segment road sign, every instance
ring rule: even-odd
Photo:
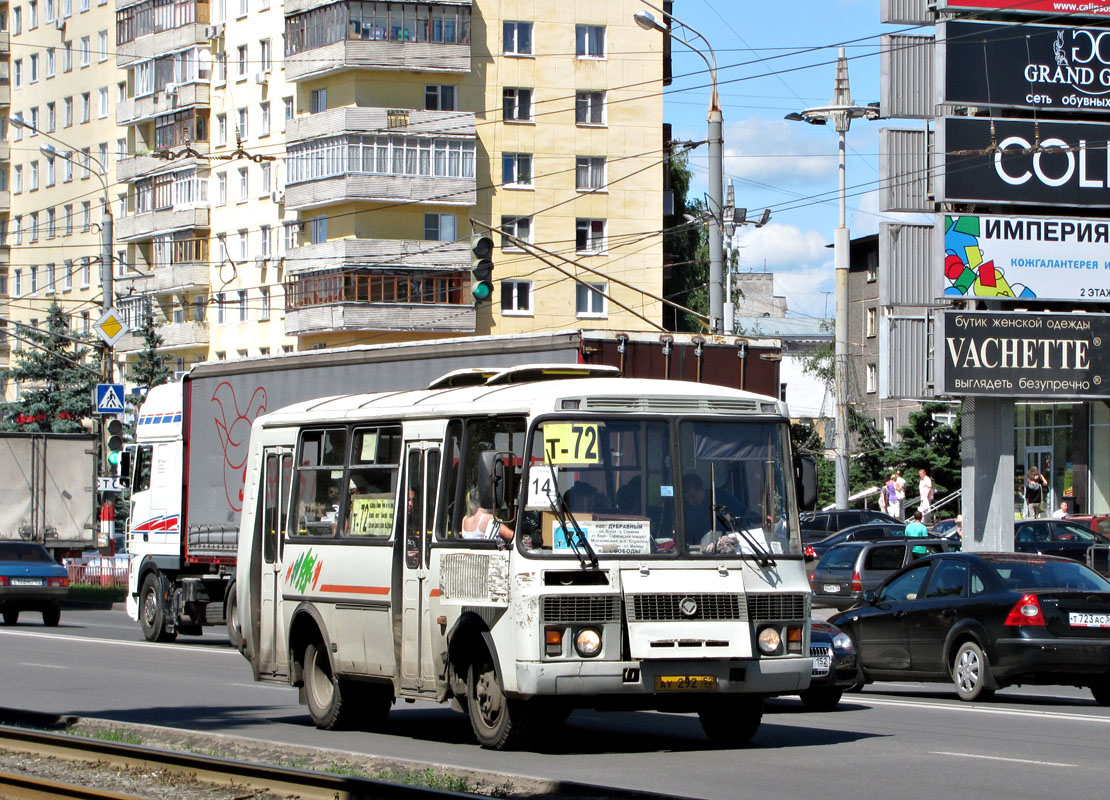
[[[113,492],[123,492],[123,487],[118,477],[97,477],[97,491],[102,493]]]
[[[107,345],[112,346],[123,336],[128,333],[130,329],[125,320],[114,308],[107,309],[93,326],[94,330]]]
[[[96,414],[120,414],[125,411],[124,400],[124,384],[96,384],[94,401]]]

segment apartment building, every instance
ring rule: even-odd
[[[100,223],[104,205],[119,201],[112,172],[122,146],[114,120],[121,89],[112,60],[114,10],[106,0],[23,0],[3,4],[3,60],[0,64],[0,132],[5,133],[0,168],[0,220],[6,215],[6,239],[2,251],[8,274],[2,285],[6,297],[11,346],[20,349],[19,325],[37,326],[46,316],[46,308],[55,300],[70,314],[74,329],[86,332],[101,314],[101,246]],[[114,270],[123,269],[121,253],[116,252]],[[10,398],[20,387],[4,388]]]
[[[90,4],[67,12],[24,0],[12,12],[14,67],[13,109],[75,143],[74,180],[55,155],[49,186],[41,139],[12,141],[12,243],[55,267],[12,268],[13,296],[36,298],[57,281],[80,314],[97,315],[101,299],[96,271],[98,205],[107,194],[115,212],[116,305],[136,326],[151,312],[176,370],[206,359],[234,359],[292,350],[475,333],[518,333],[575,327],[641,329],[660,320],[661,266],[663,37],[635,26],[636,0],[563,7],[523,0],[388,2],[373,0],[123,0],[48,0]],[[476,307],[471,296],[471,232],[486,230],[471,219],[496,228],[495,298]],[[143,342],[133,333],[115,345],[118,359],[134,359]],[[58,246],[30,250],[31,213],[38,212],[34,242]],[[548,255],[527,253],[520,240],[543,249]]]

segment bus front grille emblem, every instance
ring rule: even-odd
[[[680,601],[679,610],[684,617],[690,619],[695,617],[698,612],[698,604],[692,597],[685,597]]]

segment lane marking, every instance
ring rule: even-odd
[[[930,754],[946,756],[998,761],[1004,762],[1017,763],[1025,765],[1048,766],[1076,768],[1078,764],[1034,760],[974,754],[940,751],[932,751]]]
[[[294,687],[287,685],[278,685],[268,682],[260,682],[252,684],[234,683],[229,686],[253,689],[261,688],[275,690],[283,690],[288,691],[293,690]]]
[[[48,639],[70,642],[77,642],[118,646],[165,649],[177,652],[197,652],[227,654],[241,657],[238,651],[226,646],[204,646],[184,644],[157,643],[110,639],[98,639],[89,637],[73,636],[67,635],[5,630],[0,629],[0,635]]]
[[[69,667],[65,665],[45,664],[26,662],[20,662],[18,666],[54,669],[63,669],[61,670],[69,669]]]
[[[922,702],[890,700],[877,700],[860,698],[859,702],[867,704],[935,710],[969,712],[973,713],[1036,718],[1043,719],[1083,721],[1110,724],[1110,716],[1061,712],[993,708],[979,704],[974,705],[963,703],[956,705]]]

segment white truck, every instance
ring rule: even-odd
[[[486,336],[299,352],[237,361],[199,363],[179,381],[150,389],[136,419],[136,441],[131,450],[131,501],[127,540],[131,559],[126,609],[150,641],[172,641],[179,635],[199,635],[203,626],[227,624],[232,645],[238,647],[239,630],[234,612],[237,538],[251,425],[260,414],[309,398],[364,392],[422,388],[461,366],[506,367],[529,363],[606,364],[618,367],[626,376],[707,382],[778,397],[780,348],[779,340],[677,334],[633,334],[609,331],[573,330],[553,333]]]
[[[0,540],[28,541],[43,544],[56,559],[76,555],[97,545],[97,524],[95,488],[97,475],[96,437],[86,434],[5,432],[0,434]]]

